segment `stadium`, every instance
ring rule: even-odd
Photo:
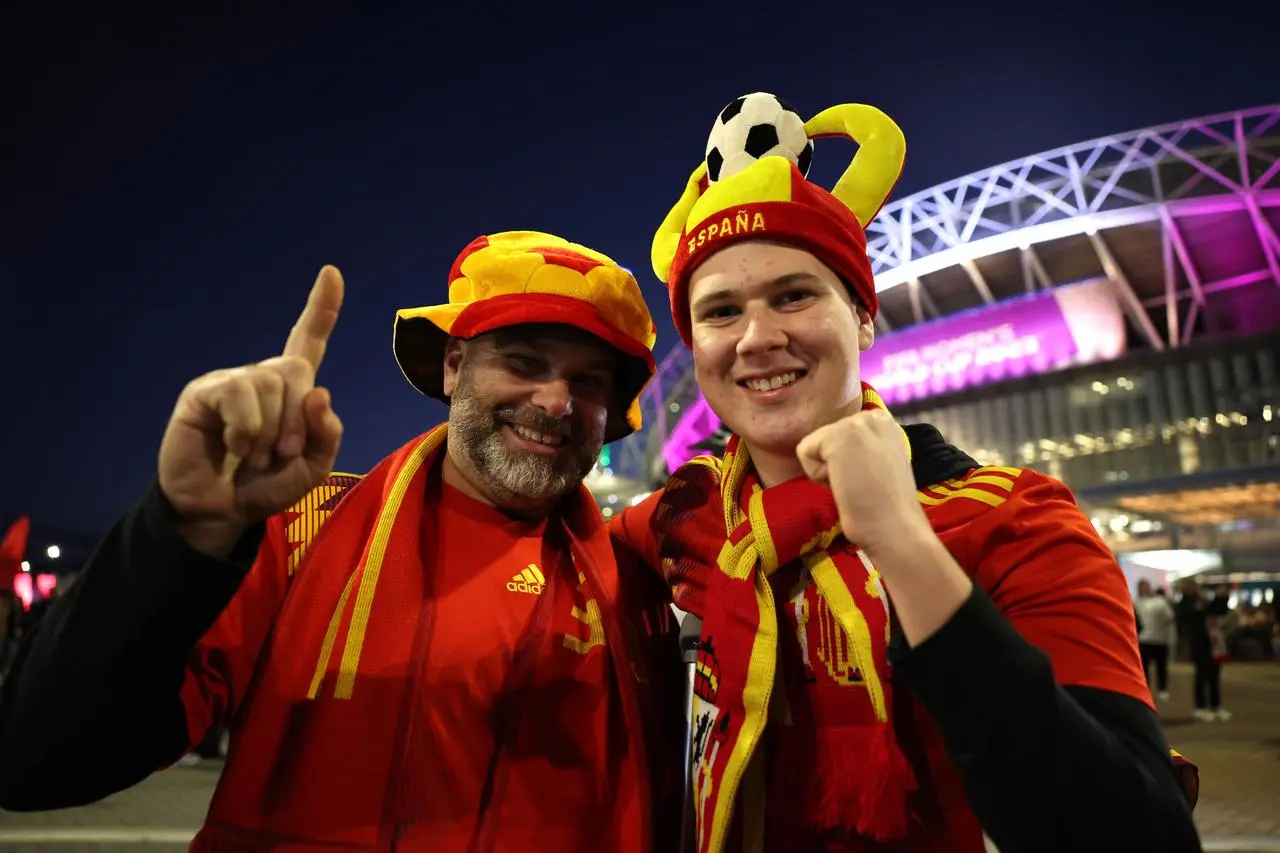
[[[1199,572],[1205,581],[1230,580],[1248,598],[1271,600],[1279,573],[1270,560],[1280,539],[1280,381],[1277,377],[1280,277],[1280,104],[1188,120],[1094,139],[1001,164],[891,202],[866,230],[881,303],[876,346],[864,356],[863,371],[902,422],[927,421],[984,464],[1034,467],[1071,485],[1127,569],[1175,578]],[[663,361],[643,400],[646,429],[609,448],[588,481],[606,515],[642,498],[688,457],[721,449],[726,437],[695,386],[689,351],[676,346]]]

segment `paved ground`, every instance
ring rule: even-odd
[[[78,853],[144,850],[148,853],[176,853],[187,850],[187,844],[202,820],[221,767],[220,761],[189,768],[174,768],[155,775],[134,788],[85,807],[51,812],[31,813],[0,812],[0,849],[6,853]]]
[[[1230,664],[1223,669],[1222,702],[1235,716],[1226,723],[1201,723],[1192,721],[1192,679],[1190,665],[1174,665],[1172,676],[1172,700],[1161,710],[1170,744],[1200,766],[1201,792],[1195,816],[1208,850],[1265,849],[1280,851],[1280,663]]]
[[[1224,669],[1223,702],[1236,716],[1226,723],[1192,723],[1190,667],[1174,665],[1171,701],[1161,709],[1171,744],[1201,767],[1201,798],[1195,814],[1208,851],[1227,853],[1280,852],[1280,664],[1237,664]],[[176,853],[183,850],[203,816],[221,763],[208,762],[192,768],[176,768],[160,773],[135,788],[88,807],[48,813],[22,814],[0,812],[0,849],[8,853],[85,853],[92,851],[142,850],[146,853]]]

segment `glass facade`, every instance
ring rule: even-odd
[[[1164,353],[1144,353],[1107,363],[1021,380],[894,408],[894,415],[903,423],[928,422],[983,464],[1031,467],[1066,481],[1074,490],[1129,481],[1138,482],[1216,471],[1280,464],[1280,336],[1268,335],[1245,339],[1215,341]]]

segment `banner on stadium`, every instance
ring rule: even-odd
[[[1125,330],[1122,310],[1109,281],[1103,278],[1013,299],[891,333],[877,339],[874,346],[862,356],[862,377],[875,387],[889,406],[1018,377],[1040,374],[1072,366],[1114,359],[1125,353]]]

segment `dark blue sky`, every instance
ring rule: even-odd
[[[320,264],[337,263],[347,275],[348,300],[321,376],[348,428],[339,467],[360,472],[444,415],[405,384],[390,353],[394,309],[445,300],[445,273],[457,251],[479,233],[526,228],[552,231],[607,252],[637,272],[658,316],[660,353],[675,343],[662,289],[647,266],[649,239],[699,159],[715,112],[739,93],[774,90],[809,115],[836,102],[861,101],[885,108],[907,132],[909,165],[899,190],[909,193],[995,163],[1104,134],[1280,100],[1273,22],[1260,21],[1264,4],[1219,1],[1191,16],[1163,3],[1152,13],[1120,3],[848,3],[585,4],[543,13],[530,5],[465,3],[410,12],[321,1],[235,18],[180,3],[142,18],[111,10],[60,6],[9,13],[0,54],[6,118],[0,158],[0,518],[24,511],[46,524],[99,532],[148,485],[166,418],[183,383],[204,371],[277,354]],[[829,185],[852,153],[834,142],[817,148],[815,175]]]

